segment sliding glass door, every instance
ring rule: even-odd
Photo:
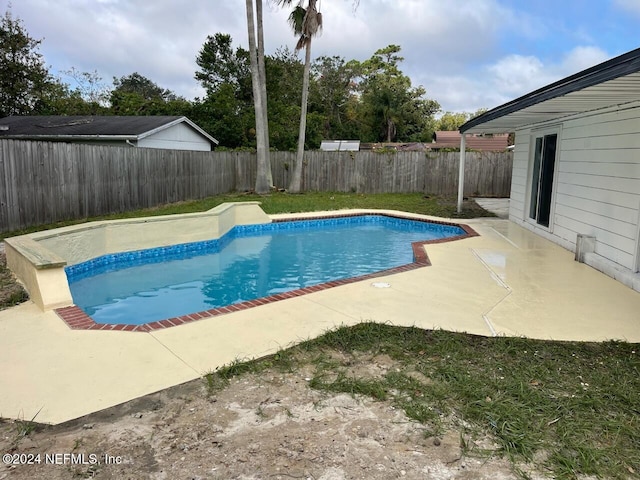
[[[542,226],[549,227],[552,201],[552,197],[555,165],[557,144],[557,134],[542,135],[535,138],[533,165],[532,172],[529,217]]]

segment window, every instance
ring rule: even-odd
[[[529,217],[537,223],[545,227],[549,227],[551,210],[553,186],[558,134],[555,133],[536,137],[535,139],[533,164],[531,182],[531,191],[530,200]]]

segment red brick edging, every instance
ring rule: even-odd
[[[416,242],[412,243],[414,258],[412,263],[365,275],[328,282],[283,293],[260,298],[231,305],[139,325],[117,324],[103,324],[97,323],[76,305],[55,309],[56,314],[73,330],[89,330],[141,332],[150,332],[156,330],[173,327],[187,323],[247,309],[320,291],[339,286],[392,274],[404,272],[431,265],[425,246],[431,244],[441,243],[463,239],[479,235],[475,230],[465,224],[428,220],[431,223],[461,227],[466,233],[457,236],[439,239]],[[352,214],[290,218],[273,220],[274,223],[281,222],[349,217],[367,215],[360,213]],[[376,214],[395,218],[418,221],[427,221],[421,219],[408,216]]]

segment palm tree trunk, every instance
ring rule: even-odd
[[[260,77],[257,52],[255,22],[253,0],[246,0],[246,8],[249,44],[250,59],[255,113],[256,131],[257,155],[257,174],[256,179],[255,192],[259,194],[265,194],[270,192],[270,184],[267,171],[268,153],[265,147],[264,121],[265,113],[263,110],[262,91],[260,84]]]
[[[288,190],[292,193],[300,193],[302,189],[302,174],[306,134],[307,106],[308,101],[311,55],[311,37],[307,41],[305,53],[305,62],[303,74],[303,83],[302,92],[301,111],[298,142],[296,158],[293,173]]]
[[[272,189],[274,187],[270,159],[269,132],[267,102],[266,77],[264,51],[263,19],[262,10],[262,0],[257,0],[256,7],[257,31],[257,51],[258,65],[260,77],[261,97],[263,108],[264,139],[266,155],[266,165],[269,184]]]

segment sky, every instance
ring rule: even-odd
[[[401,46],[402,71],[411,78],[413,86],[424,86],[427,97],[439,102],[443,111],[473,112],[480,108],[493,108],[545,85],[634,49],[640,47],[640,0],[359,0],[317,0],[324,22],[323,34],[312,42],[312,58],[324,55],[364,61],[377,50],[392,44]],[[236,0],[0,0],[0,15],[10,7],[13,17],[21,19],[31,37],[42,40],[40,50],[51,73],[73,86],[75,80],[60,73],[72,69],[88,72],[96,71],[110,87],[114,79],[136,72],[188,99],[205,96],[194,76],[197,68],[195,60],[207,37],[219,32],[231,35],[235,45],[248,48],[245,1]],[[265,51],[270,54],[280,47],[294,48],[296,40],[287,23],[288,10],[279,8],[274,0],[264,0]]]

